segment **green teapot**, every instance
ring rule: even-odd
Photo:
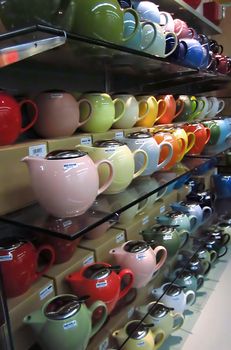
[[[145,241],[152,241],[155,245],[155,241],[158,245],[164,246],[166,248],[168,255],[169,258],[173,257],[178,251],[181,248],[187,243],[189,236],[189,232],[184,229],[179,229],[177,232],[176,227],[178,226],[161,225],[157,224],[153,226],[152,227],[142,231],[141,233]]]
[[[38,310],[24,317],[23,322],[31,327],[37,336],[38,342],[42,349],[47,350],[56,350],[62,348],[62,350],[85,350],[91,337],[99,330],[104,323],[107,317],[107,307],[103,302],[97,301],[88,309],[84,303],[88,297],[79,298],[76,296],[69,294],[62,294],[64,295],[59,295],[47,301],[41,310]],[[101,316],[93,326],[91,321],[92,315],[98,308],[103,309]]]

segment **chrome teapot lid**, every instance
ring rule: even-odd
[[[147,242],[140,240],[134,240],[127,242],[124,246],[124,250],[131,253],[137,253],[144,252],[149,249],[149,244]]]
[[[148,138],[152,138],[152,134],[148,132],[143,131],[140,131],[136,132],[130,133],[126,135],[126,138],[135,139],[141,139]]]
[[[177,278],[182,278],[186,281],[190,279],[191,279],[192,275],[193,274],[189,271],[187,270],[185,270],[181,272],[180,273]]]
[[[170,285],[170,284],[169,282],[166,286],[165,284],[164,291],[166,295],[174,297],[179,295],[181,293],[182,289],[183,288],[175,284]]]
[[[104,148],[112,147],[112,148],[116,147],[123,146],[126,144],[122,142],[114,139],[107,139],[105,140],[98,140],[93,143],[94,148],[95,147]]]
[[[87,155],[87,153],[76,149],[74,150],[57,150],[50,152],[46,155],[46,159],[51,160],[65,160],[70,159],[83,157],[83,156]]]
[[[77,296],[71,295],[61,295],[56,297],[48,303],[44,310],[44,313],[47,318],[54,320],[64,320],[69,318],[73,316],[78,312],[79,312],[81,305],[87,298],[88,297],[78,298]]]
[[[196,257],[191,258],[188,264],[190,266],[190,270],[193,271],[199,270],[198,269],[200,266],[200,260],[199,258],[195,256]]]
[[[152,317],[157,318],[161,318],[166,316],[170,310],[173,310],[173,308],[166,307],[165,305],[158,303],[156,303],[149,311],[149,313]]]
[[[148,334],[149,330],[149,324],[148,326],[143,323],[139,323],[141,322],[139,320],[135,320],[128,324],[126,328],[126,332],[131,339],[139,340],[142,339]]]
[[[175,231],[175,227],[178,227],[178,225],[171,225],[173,226],[169,225],[170,226],[166,225],[154,225],[154,228],[156,232],[159,232],[163,234],[173,233],[171,232]]]
[[[0,250],[7,250],[11,251],[16,249],[23,245],[23,244],[27,242],[27,241],[28,240],[17,237],[8,237],[0,240]]]
[[[173,218],[173,219],[177,217],[185,215],[180,211],[178,210],[173,210],[175,211],[170,211],[163,215],[167,216],[165,217]]]
[[[99,279],[106,278],[111,274],[112,270],[108,267],[103,264],[96,263],[96,264],[91,265],[85,269],[84,273],[84,277],[90,279],[95,280]]]

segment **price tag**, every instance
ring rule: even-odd
[[[107,350],[109,345],[109,338],[108,337],[104,339],[102,343],[101,342],[98,348],[100,350]]]
[[[101,281],[96,283],[96,288],[103,288],[107,286],[107,281]]]
[[[78,164],[76,163],[67,163],[63,165],[63,167],[65,171],[68,170],[73,169],[78,167]]]
[[[164,205],[160,207],[160,214],[164,213],[166,209],[165,210],[165,205]]]
[[[72,320],[72,321],[65,323],[63,325],[64,330],[66,330],[77,327],[78,324],[76,320]]]
[[[163,238],[165,240],[171,240],[173,237],[172,233],[167,233],[169,234],[165,234]]]
[[[141,260],[145,259],[146,255],[143,253],[137,253],[136,255],[136,259],[140,261]]]
[[[143,140],[137,140],[136,139],[135,144],[140,145],[144,144],[145,141]]]
[[[139,341],[138,343],[137,341],[137,346],[142,347],[146,344],[145,343],[144,341]]]
[[[53,293],[53,286],[54,285],[50,284],[49,285],[44,288],[44,289],[39,292],[39,294],[40,300],[44,300],[46,297],[52,293]]]
[[[128,319],[129,319],[133,316],[135,309],[136,308],[132,307],[128,310],[127,317],[128,315]]]
[[[121,242],[124,242],[125,240],[125,236],[124,232],[121,232],[117,234],[116,237],[116,242],[117,244]]]
[[[123,131],[118,131],[120,132],[115,132],[115,139],[121,139],[125,136],[124,135]]]
[[[0,262],[6,261],[10,261],[13,260],[13,256],[12,253],[9,253],[9,254],[1,256],[0,257]]]
[[[47,148],[46,144],[42,144],[38,145],[30,146],[28,150],[29,156],[33,156],[38,157],[45,158],[45,157],[47,153]]]
[[[63,98],[63,94],[61,93],[53,93],[49,95],[50,100],[51,99],[55,99],[59,98],[59,99]]]
[[[62,223],[64,228],[66,228],[72,225],[72,221],[70,220],[66,220]]]
[[[84,260],[83,262],[83,266],[85,266],[94,262],[94,258],[93,254],[91,255]]]
[[[142,221],[142,225],[145,225],[149,223],[149,216],[145,216]]]
[[[91,147],[92,143],[92,139],[91,136],[85,136],[87,137],[82,137],[80,143],[82,145],[90,145]]]

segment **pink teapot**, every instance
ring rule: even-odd
[[[134,276],[134,282],[133,286],[136,288],[140,288],[146,286],[147,284],[152,278],[155,272],[159,270],[163,265],[167,257],[167,250],[162,246],[158,246],[153,249],[150,247],[148,243],[142,240],[131,240],[126,242],[120,247],[115,248],[111,249],[109,253],[114,255],[117,264],[119,264],[123,268],[128,268],[133,272]],[[162,253],[158,263],[156,257],[159,252]]]
[[[86,153],[78,150],[61,150],[51,152],[44,158],[27,156],[21,160],[27,163],[31,175],[32,185],[37,199],[41,206],[45,208],[52,215],[60,218],[78,216],[86,212],[89,207],[91,206],[98,195],[108,188],[112,181],[113,175],[113,167],[110,161],[106,160],[98,161],[94,163]],[[98,168],[100,164],[107,164],[110,170],[109,175],[105,182],[99,188],[99,181]]]

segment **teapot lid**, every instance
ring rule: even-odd
[[[149,244],[147,242],[140,240],[131,240],[133,241],[128,241],[124,246],[124,250],[128,252],[133,253],[143,252],[149,249]]]
[[[98,140],[93,143],[93,146],[96,147],[106,148],[107,147],[114,147],[112,148],[116,147],[123,146],[126,144],[122,142],[114,139],[107,139],[105,140]]]
[[[0,240],[0,250],[7,250],[11,251],[16,249],[23,245],[23,244],[27,242],[27,240],[17,237],[8,237]]]
[[[157,225],[159,224],[155,225],[154,224],[153,228],[155,231],[160,232],[163,234],[172,233],[174,230],[175,232],[175,226],[179,226],[177,225],[170,226],[166,225]]]
[[[63,320],[73,316],[80,310],[81,304],[81,299],[73,295],[61,295],[56,297],[50,302],[49,302],[44,311],[45,316],[50,319],[55,320]]]
[[[86,268],[84,272],[84,277],[86,278],[95,280],[105,278],[109,276],[112,271],[111,270],[111,269],[103,264],[95,263]]]
[[[148,132],[143,131],[140,131],[136,132],[130,133],[126,135],[126,138],[135,139],[141,139],[148,138],[152,138],[152,134]]]
[[[183,288],[175,284],[174,284],[169,283],[164,286],[164,292],[166,292],[166,295],[176,297],[174,296],[178,296],[181,293],[182,289]]]
[[[185,215],[180,211],[178,210],[173,210],[175,211],[170,211],[165,214],[165,215],[170,218],[174,218]]]
[[[190,279],[191,279],[192,275],[192,273],[190,271],[186,270],[185,270],[181,272],[180,273],[178,276],[178,278],[182,278],[186,281]]]
[[[149,327],[147,327],[144,323],[140,323],[140,321],[136,320],[128,324],[126,328],[126,332],[130,338],[138,340],[142,339],[147,335],[149,331]]]
[[[46,155],[46,159],[51,160],[60,160],[64,159],[64,160],[68,159],[79,158],[84,156],[88,154],[87,153],[76,149],[74,150],[57,150],[50,152]]]
[[[190,269],[193,271],[193,270],[197,270],[198,269],[198,265],[200,265],[200,260],[199,258],[195,256],[196,257],[192,257],[189,262]]]
[[[149,314],[153,317],[156,318],[161,318],[165,316],[171,309],[171,308],[165,306],[165,305],[158,303],[156,304],[155,304],[153,308],[149,310]]]

